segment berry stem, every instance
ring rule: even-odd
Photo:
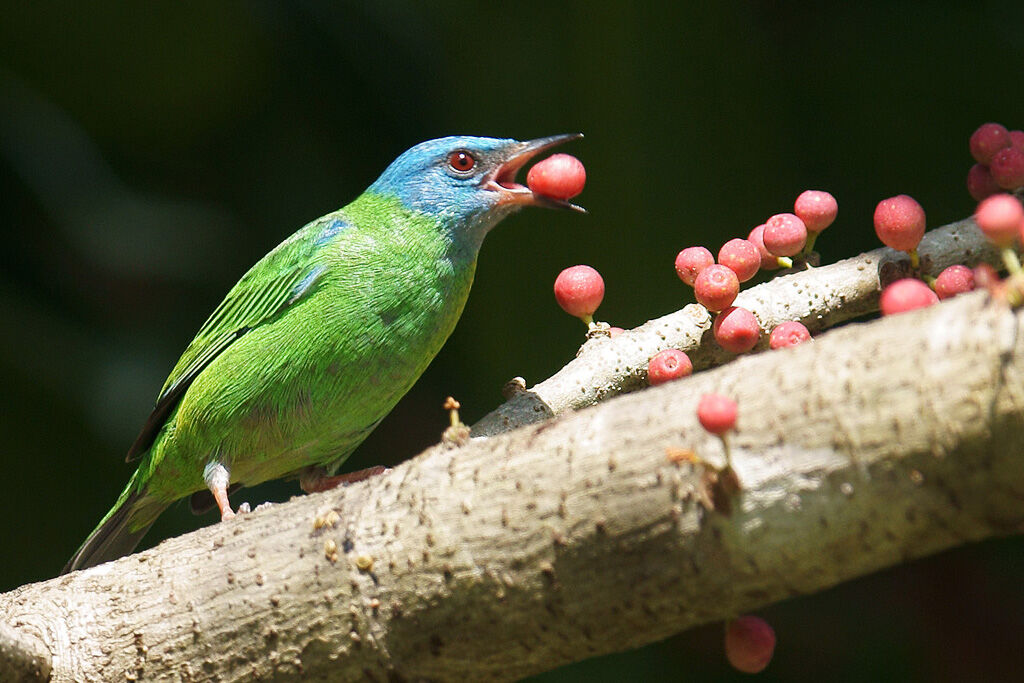
[[[916,248],[908,252],[910,258],[910,262],[912,269],[917,270],[920,268],[920,260],[918,252]]]
[[[780,268],[792,268],[793,264],[792,258],[788,257],[776,257],[777,262]]]
[[[583,316],[579,316],[583,323],[588,326],[588,330],[594,323],[593,314],[588,314]]]
[[[813,250],[814,245],[817,238],[820,233],[817,233],[808,231],[807,240],[804,248],[802,254],[810,254]]]
[[[719,437],[722,443],[725,456],[726,460],[726,469],[732,469],[731,460],[731,454],[727,434],[720,434]]]
[[[1010,276],[1019,276],[1024,275],[1024,270],[1021,265],[1019,258],[1014,250],[1009,247],[1001,248],[1001,256]]]

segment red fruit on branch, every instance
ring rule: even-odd
[[[800,218],[794,214],[788,213],[775,214],[766,221],[763,236],[764,244],[768,252],[776,256],[793,256],[799,253],[805,246],[807,239],[807,227]]]
[[[838,205],[836,200],[830,193],[823,191],[807,190],[799,195],[794,204],[794,212],[804,223],[809,233],[819,233],[833,223],[838,214]]]
[[[1001,248],[1011,246],[1018,237],[1024,217],[1024,207],[1015,196],[1003,193],[990,196],[979,203],[974,218],[979,228],[992,243]]]
[[[732,269],[741,283],[749,280],[755,276],[761,266],[761,256],[756,245],[746,239],[734,238],[723,245],[718,254],[718,263]]]
[[[998,186],[1005,190],[1014,190],[1024,186],[1024,149],[1013,147],[1007,147],[996,152],[989,165],[989,170],[993,179]]]
[[[738,407],[733,399],[717,394],[707,394],[701,397],[697,407],[697,413],[698,419],[703,428],[710,433],[721,436],[736,426]]]
[[[748,310],[742,307],[730,306],[717,315],[712,328],[716,342],[724,349],[737,354],[746,352],[754,348],[759,340],[761,330],[757,318]]]
[[[769,345],[771,349],[778,349],[797,345],[811,339],[811,336],[807,328],[801,323],[797,321],[788,321],[780,324],[773,329],[769,337]]]
[[[683,282],[693,287],[697,276],[707,266],[714,264],[714,257],[710,251],[704,247],[697,246],[686,248],[679,252],[675,260],[675,267],[677,274]]]
[[[1010,145],[1011,141],[1008,130],[999,123],[984,123],[971,135],[969,144],[971,153],[978,163],[988,164],[996,152]]]
[[[710,311],[715,312],[720,311],[730,306],[735,299],[739,291],[739,280],[734,271],[726,266],[718,264],[713,264],[702,269],[696,278],[694,285],[695,298]]]
[[[879,239],[887,246],[895,250],[908,252],[916,249],[922,238],[925,231],[926,216],[924,210],[918,202],[908,195],[899,195],[881,201],[877,206],[874,213],[874,227]]]
[[[651,386],[656,386],[692,374],[693,367],[689,358],[683,351],[675,349],[667,349],[658,353],[648,361],[648,381]]]
[[[935,292],[920,280],[912,278],[906,278],[895,281],[884,289],[880,298],[880,308],[883,315],[891,315],[929,306],[938,302],[938,297]]]
[[[761,672],[770,663],[776,643],[776,637],[773,629],[766,621],[758,617],[747,615],[732,620],[726,625],[725,646],[726,656],[731,665],[740,672],[752,674]]]
[[[943,270],[936,279],[934,289],[940,301],[965,292],[972,291],[975,287],[975,279],[973,270],[964,265],[952,265]]]
[[[605,289],[603,279],[595,269],[586,265],[577,265],[563,270],[556,279],[554,285],[554,293],[559,306],[569,314],[583,319],[585,323],[591,323],[593,314],[602,302]]]

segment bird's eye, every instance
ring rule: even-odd
[[[476,161],[474,157],[468,152],[462,150],[451,153],[448,158],[448,163],[451,170],[459,174],[466,174],[474,168]]]

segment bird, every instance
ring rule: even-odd
[[[129,555],[160,514],[174,502],[190,495],[193,512],[218,506],[222,521],[234,516],[228,496],[235,488],[295,476],[305,492],[328,489],[345,478],[334,473],[412,386],[451,334],[468,298],[482,242],[489,231],[504,218],[527,205],[586,211],[569,201],[538,194],[516,181],[517,172],[539,153],[583,136],[576,132],[524,141],[474,136],[448,136],[419,143],[397,157],[364,193],[341,209],[307,223],[252,266],[213,311],[174,366],[126,459],[140,463],[116,502],[63,568],[63,574]]]

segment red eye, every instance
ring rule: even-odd
[[[451,169],[459,173],[465,173],[473,169],[476,160],[471,154],[465,151],[456,151],[449,154],[448,162]]]

